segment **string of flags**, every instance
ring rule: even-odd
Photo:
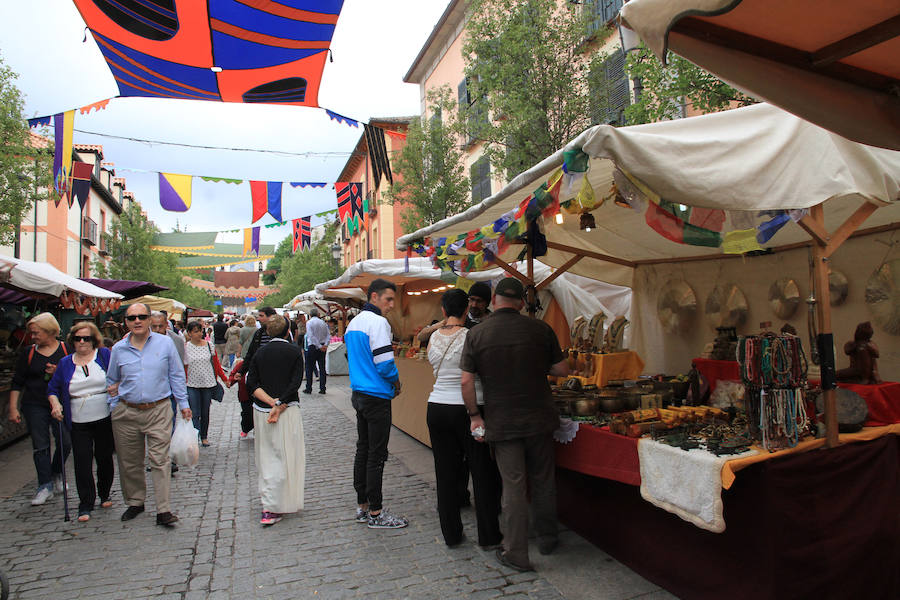
[[[292,221],[293,227],[293,252],[296,253],[299,247],[302,251],[309,249],[311,242],[311,216],[295,219]]]
[[[613,185],[607,195],[597,198],[586,176],[590,158],[579,148],[564,151],[564,164],[518,205],[490,224],[452,237],[426,238],[410,243],[407,250],[407,260],[413,252],[431,259],[435,267],[456,274],[479,270],[505,252],[513,241],[527,239],[534,249],[534,257],[546,254],[546,238],[538,227],[528,227],[540,218],[548,219],[564,211],[572,214],[589,213],[600,207],[608,199],[614,199],[616,206],[644,213],[645,223],[663,237],[679,244],[721,248],[723,253],[742,253],[764,250],[761,245],[769,241],[786,223],[801,220],[807,211],[796,210],[788,211],[779,210],[745,214],[730,212],[732,231],[723,232],[726,221],[726,211],[676,204],[659,197],[621,167],[614,170]],[[560,196],[571,198],[561,202]],[[757,224],[759,218],[765,219]]]

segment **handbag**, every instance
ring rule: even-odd
[[[220,403],[224,400],[224,389],[221,383],[216,378],[216,384],[212,391],[212,399]],[[214,378],[216,377],[215,366],[213,359],[213,351],[208,341],[207,343],[208,349],[210,353],[210,360],[213,370]]]

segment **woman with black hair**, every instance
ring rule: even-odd
[[[472,475],[479,545],[487,549],[495,548],[501,543],[502,537],[499,526],[501,485],[498,470],[487,445],[475,441],[470,432],[470,421],[462,398],[460,360],[468,331],[465,327],[466,313],[469,304],[467,294],[460,289],[450,289],[443,294],[441,303],[445,322],[431,337],[428,346],[428,358],[433,368],[436,380],[428,401],[427,420],[434,458],[438,501],[438,512],[443,536],[446,544],[451,547],[459,545],[465,538],[460,515],[461,498],[459,487],[467,461]],[[483,403],[481,392],[477,389],[479,406]]]

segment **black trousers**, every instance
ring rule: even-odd
[[[354,463],[354,488],[356,492],[358,504],[368,504],[370,511],[380,511],[382,507],[382,480],[384,465],[388,456],[388,446],[391,424],[391,399],[381,398],[354,391],[351,397],[351,403],[356,412],[358,437]]]
[[[313,372],[318,366],[319,386],[319,390],[323,392],[326,390],[326,375],[325,364],[326,352],[314,347],[309,347],[306,352],[305,374],[306,378],[306,390],[311,392],[312,388]]]
[[[428,403],[426,418],[432,445],[436,477],[438,514],[444,540],[449,546],[461,542],[463,529],[460,513],[461,502],[464,497],[460,492],[459,482],[467,475],[466,462],[472,477],[479,546],[488,546],[499,544],[502,538],[499,523],[501,496],[501,483],[500,476],[487,444],[475,441],[470,432],[470,423],[465,406]]]
[[[114,476],[114,465],[113,460],[114,440],[110,416],[97,421],[82,423],[72,422],[71,437],[76,484],[79,500],[78,512],[92,511],[99,492],[101,502],[109,499]],[[94,465],[95,461],[97,474],[96,487],[94,477]]]

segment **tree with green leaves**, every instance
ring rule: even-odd
[[[19,227],[26,212],[38,201],[47,199],[52,182],[52,150],[42,147],[32,139],[24,113],[24,98],[14,83],[18,76],[0,59],[0,244],[9,245],[15,242]]]
[[[628,55],[625,68],[630,77],[641,82],[642,90],[637,100],[625,109],[627,124],[638,124],[672,119],[682,116],[684,106],[689,105],[702,113],[714,112],[753,104],[757,101],[730,86],[712,74],[674,53],[669,53],[666,66],[642,43],[639,48]]]
[[[130,204],[118,218],[113,220],[110,226],[110,233],[103,233],[111,260],[108,265],[104,261],[96,260],[92,268],[98,277],[152,282],[169,288],[158,295],[175,299],[195,308],[214,309],[213,299],[206,291],[190,286],[184,279],[185,273],[177,269],[179,255],[149,249],[158,230],[157,227],[142,214],[138,204]]]
[[[592,51],[588,26],[592,17],[581,5],[553,0],[471,0],[463,47],[466,80],[459,89],[459,104],[465,115],[465,142],[483,143],[492,165],[511,176],[539,162],[559,149],[589,126],[593,95],[603,95],[604,91],[592,87],[592,74],[597,72],[606,56]]]
[[[464,156],[458,144],[457,133],[459,125],[456,104],[451,99],[451,90],[444,86],[430,91],[428,95],[430,118],[414,118],[408,127],[406,144],[393,163],[393,169],[398,175],[386,196],[393,205],[402,204],[401,225],[406,234],[463,211],[470,206],[469,183],[465,173]]]
[[[292,236],[287,236],[277,246],[273,258],[269,259],[266,268],[267,271],[274,271],[274,273],[264,273],[262,280],[263,284],[269,286],[274,285],[278,271],[280,271],[285,260],[290,258],[293,253],[293,240]]]
[[[333,279],[336,275],[336,270],[331,253],[331,244],[338,225],[332,222],[326,229],[324,236],[306,251],[299,251],[283,259],[275,280],[275,285],[280,291],[265,298],[265,303],[270,306],[277,307],[282,306],[298,294],[311,290],[316,284]],[[291,244],[291,238],[287,237],[286,241]],[[279,247],[286,242],[282,241]]]

